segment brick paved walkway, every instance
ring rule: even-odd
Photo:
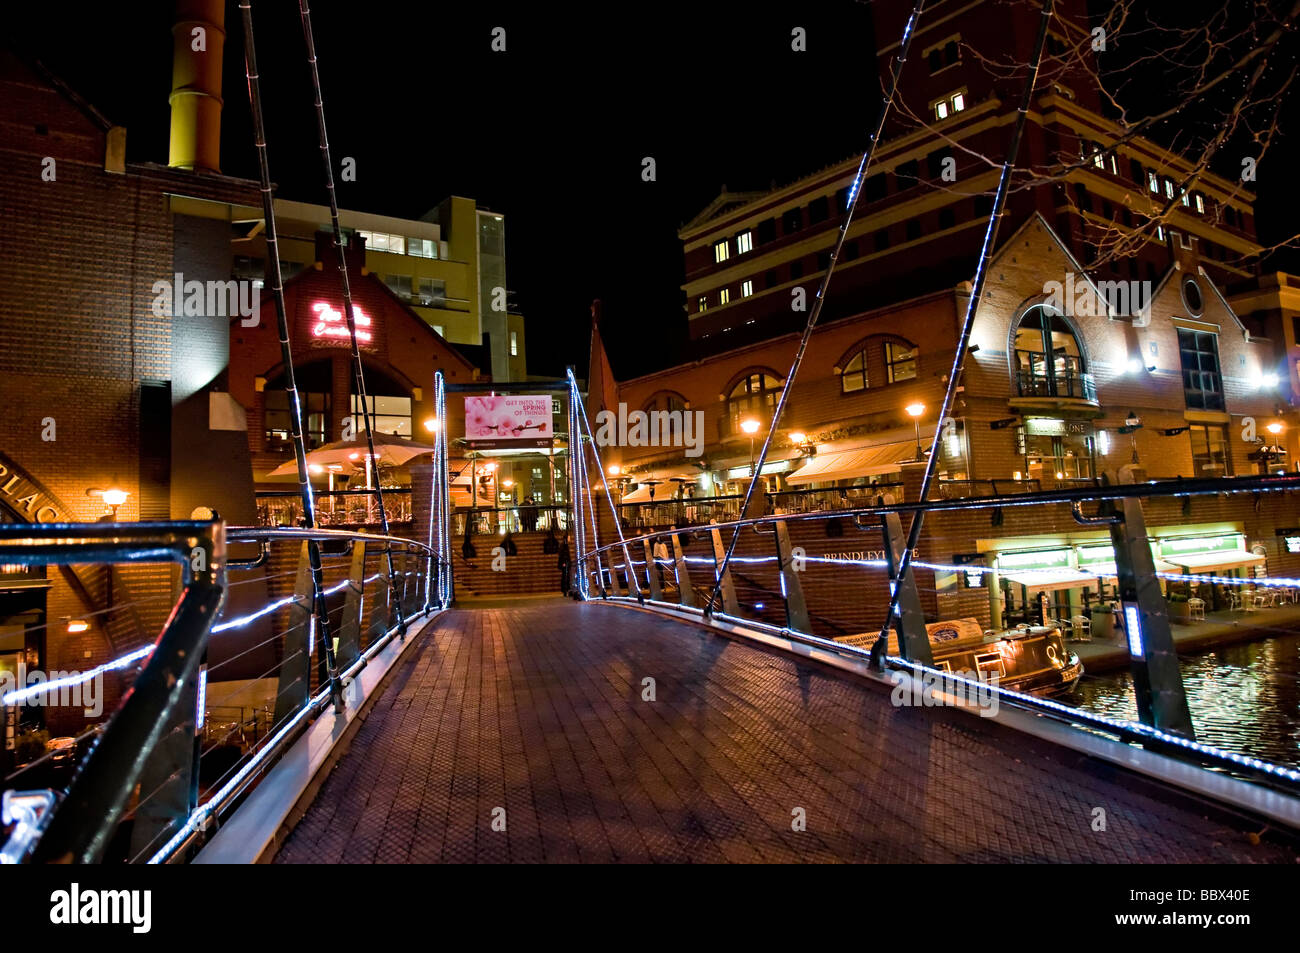
[[[1278,844],[1249,845],[1243,832],[1209,819],[1185,802],[1170,804],[1128,775],[952,711],[893,708],[884,690],[653,615],[606,605],[555,602],[449,612],[425,632],[278,856],[277,862],[808,861],[1042,862],[1295,862],[1295,852]],[[642,678],[654,678],[657,701],[642,701]],[[1106,810],[1107,831],[1090,828],[1096,806]],[[505,807],[506,832],[492,830],[493,810]],[[795,808],[806,811],[807,830],[791,830]]]

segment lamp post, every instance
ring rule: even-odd
[[[1140,417],[1133,411],[1131,411],[1125,419],[1124,426],[1118,429],[1121,434],[1126,434],[1130,435],[1132,452],[1132,463],[1135,465],[1139,463],[1139,456],[1136,441],[1135,431],[1143,426]]]
[[[749,418],[740,423],[742,431],[750,436],[750,466],[751,480],[755,475],[754,452],[754,438],[761,425],[757,419]]]
[[[913,418],[915,427],[916,451],[916,459],[919,463],[923,458],[921,444],[920,419],[926,409],[923,403],[917,402],[907,406],[905,409],[908,415]]]
[[[115,483],[106,489],[93,487],[86,490],[86,496],[98,496],[111,511],[110,522],[117,522],[117,512],[119,507],[126,502],[129,492],[116,487]]]

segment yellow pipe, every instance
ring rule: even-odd
[[[174,27],[173,83],[169,100],[171,108],[169,167],[219,172],[222,75],[222,60],[225,40],[223,0],[177,0]]]

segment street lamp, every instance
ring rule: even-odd
[[[919,461],[923,459],[922,455],[920,425],[920,418],[924,413],[926,408],[923,403],[917,402],[907,406],[905,409],[908,415],[914,419],[916,443],[916,460]]]
[[[750,466],[751,478],[755,477],[754,448],[754,437],[761,426],[759,421],[753,418],[749,418],[741,422],[740,426],[743,432],[749,435],[751,440],[750,455]]]
[[[111,509],[111,522],[117,522],[117,509],[125,503],[129,492],[113,486],[109,488],[105,489],[93,487],[86,490],[86,496],[99,496],[104,504]]]

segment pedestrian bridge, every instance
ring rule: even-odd
[[[1125,768],[1006,722],[953,709],[894,706],[891,685],[677,619],[624,606],[563,600],[529,600],[443,613],[421,628],[297,825],[273,851],[276,862],[787,862],[814,861],[922,862],[1291,862],[1297,857],[1293,845],[1248,840],[1260,825],[1231,812],[1216,810]]]
[[[1300,823],[1300,769],[1200,742],[1182,684],[1159,581],[1284,590],[1300,581],[1156,569],[1142,510],[1166,497],[1285,499],[1300,486],[1296,475],[1084,488],[754,517],[659,529],[629,538],[597,500],[576,454],[570,461],[572,550],[556,557],[568,597],[458,598],[445,446],[441,446],[421,518],[426,540],[316,527],[229,527],[214,514],[182,523],[0,524],[0,563],[47,567],[168,563],[180,595],[156,639],[114,645],[115,657],[91,670],[4,693],[10,710],[95,678],[126,686],[116,709],[4,778],[0,862],[800,861],[1295,861]],[[936,573],[992,571],[903,558],[902,516],[990,512],[996,522],[1067,520],[1109,535],[1139,711],[1137,720],[1099,716],[1042,694],[1077,677],[1059,631],[975,632],[968,662],[929,635]],[[851,552],[819,557],[797,551],[833,519]],[[149,607],[109,605],[109,619]]]

